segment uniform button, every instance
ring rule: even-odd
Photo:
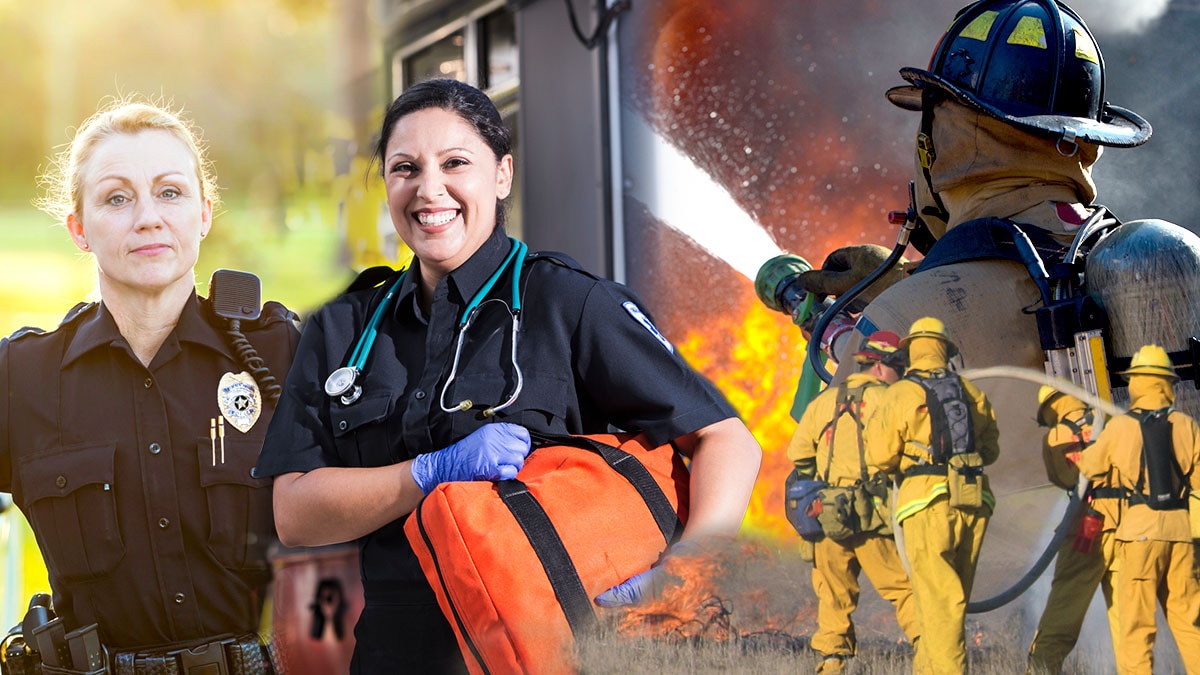
[[[423,400],[427,394],[423,391],[417,391],[414,395],[414,397],[418,400]]]
[[[181,592],[174,594],[174,602],[177,604],[183,604],[186,598],[185,594]]]
[[[152,378],[148,377],[144,380],[144,387],[148,389],[152,387],[153,386],[153,382]]]
[[[343,420],[339,422],[338,426],[340,430],[346,430],[348,426],[348,422],[344,420]]]
[[[161,446],[156,442],[152,442],[148,448],[150,453],[156,455],[161,452]]]
[[[159,519],[158,526],[162,529],[166,529],[170,524],[170,520],[165,517]]]
[[[55,482],[56,486],[61,489],[66,487],[68,482],[66,477],[62,475],[56,476]]]

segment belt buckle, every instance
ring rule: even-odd
[[[218,641],[188,649],[181,650],[176,653],[176,657],[179,661],[181,669],[181,675],[230,675],[223,643]]]

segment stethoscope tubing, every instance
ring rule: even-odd
[[[509,309],[512,319],[510,359],[516,376],[516,383],[512,394],[501,404],[483,410],[484,417],[492,417],[498,411],[509,407],[515,403],[523,387],[523,374],[517,360],[517,337],[519,332],[521,308],[520,287],[521,271],[527,255],[527,244],[510,238],[513,245],[507,256],[465,307],[460,318],[452,367],[439,396],[439,405],[444,412],[451,413],[472,409],[473,403],[466,399],[452,407],[445,406],[445,397],[451,383],[455,380],[466,334],[484,300],[507,268],[513,266],[512,294]],[[364,327],[345,365],[334,370],[325,381],[324,387],[326,394],[333,398],[339,398],[343,405],[350,405],[362,396],[362,387],[356,383],[364,371],[382,319],[400,289],[407,274],[406,269],[390,287]]]

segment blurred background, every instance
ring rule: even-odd
[[[896,241],[886,212],[906,206],[917,117],[888,105],[883,96],[902,66],[923,66],[963,0],[846,0],[834,4],[765,0],[436,0],[0,0],[0,278],[0,336],[29,325],[51,330],[75,303],[90,298],[96,281],[92,262],[73,247],[62,226],[31,206],[50,158],[106,97],[138,93],[182,108],[205,133],[224,202],[202,252],[196,281],[202,294],[215,268],[251,270],[263,280],[263,298],[281,301],[303,316],[344,287],[359,268],[405,261],[368,160],[383,107],[409,83],[434,75],[460,78],[488,90],[517,137],[517,189],[511,200],[511,232],[538,248],[565,251],[594,271],[629,283],[654,309],[656,323],[688,359],[727,393],[767,453],[745,530],[787,545],[795,536],[782,517],[783,451],[795,425],[788,415],[803,357],[804,339],[786,316],[766,310],[755,298],[752,279],[760,263],[785,250],[817,264],[838,245]],[[1106,99],[1150,119],[1156,134],[1142,149],[1107,151],[1095,168],[1099,199],[1125,220],[1157,216],[1197,230],[1200,203],[1198,122],[1200,0],[1078,0],[1072,3],[1095,33],[1108,66]],[[21,515],[11,508],[0,519],[0,619],[16,615],[32,591],[46,589],[45,574]]]

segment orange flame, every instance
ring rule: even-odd
[[[763,573],[778,575],[780,569],[769,548],[761,543],[739,542],[731,546],[709,547],[699,555],[679,555],[668,557],[662,564],[668,578],[660,594],[650,602],[624,610],[617,623],[617,632],[627,638],[648,636],[687,639],[701,638],[722,641],[762,634],[792,634],[799,622],[812,619],[813,609],[799,608],[797,593],[772,593],[762,579]]]
[[[784,480],[792,467],[786,456],[786,448],[796,425],[790,414],[806,346],[802,332],[784,316],[768,309],[754,298],[752,289],[747,289],[743,300],[735,305],[743,313],[739,316],[721,315],[700,330],[691,330],[677,346],[688,362],[705,375],[724,393],[763,448],[763,461],[743,526],[744,533],[781,541],[795,541],[796,535],[784,515]],[[733,343],[731,352],[719,350],[725,343],[715,344],[715,338],[731,335],[741,337]]]

